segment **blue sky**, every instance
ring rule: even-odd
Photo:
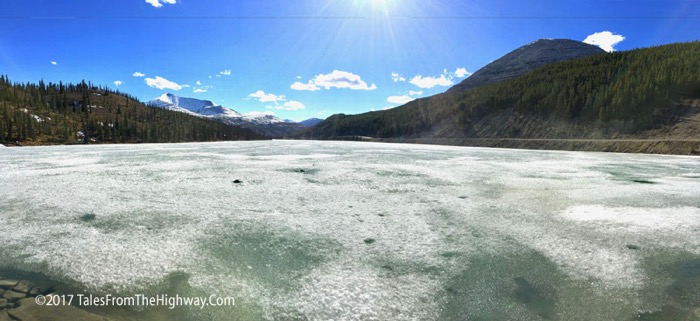
[[[241,112],[271,112],[282,118],[301,120],[312,117],[324,118],[335,113],[351,114],[397,106],[408,100],[440,93],[481,67],[520,46],[541,38],[587,39],[611,50],[623,50],[700,39],[700,2],[664,0],[607,1],[419,0],[272,0],[62,0],[0,1],[0,72],[17,81],[78,81],[82,79],[130,93],[145,102],[167,92],[186,97],[206,99]]]

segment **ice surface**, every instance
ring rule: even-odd
[[[250,304],[218,315],[229,316],[247,309],[261,318],[327,320],[460,319],[485,311],[499,311],[501,318],[537,320],[541,311],[517,300],[518,283],[542,292],[544,300],[557,293],[550,312],[571,319],[592,314],[604,319],[659,309],[660,297],[649,294],[648,287],[666,288],[665,280],[647,269],[659,254],[672,251],[700,256],[700,159],[691,157],[533,151],[342,142],[289,141],[223,143],[29,147],[3,149],[0,155],[0,235],[2,266],[42,272],[93,291],[138,293],[155,288],[173,273],[184,272],[195,290],[235,296]],[[466,317],[449,307],[459,307],[460,298],[469,303]],[[592,306],[572,304],[582,297],[599,302]],[[80,220],[84,214],[95,214],[95,220]]]

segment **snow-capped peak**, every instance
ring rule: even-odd
[[[284,121],[270,113],[264,112],[253,112],[242,114],[232,109],[217,105],[211,101],[192,98],[180,97],[170,93],[166,93],[148,102],[149,105],[161,108],[182,112],[193,114],[197,116],[210,118],[234,125],[242,125],[247,124],[263,125],[281,123]]]

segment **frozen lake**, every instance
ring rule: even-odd
[[[263,141],[195,144],[69,146],[8,148],[0,150],[0,269],[39,272],[79,291],[99,294],[176,293],[184,295],[217,294],[236,297],[235,307],[176,308],[183,320],[291,319],[316,320],[693,320],[700,318],[700,158],[596,153],[507,150],[437,146],[301,141]],[[170,311],[135,311],[145,319]]]

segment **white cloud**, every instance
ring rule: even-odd
[[[298,110],[305,109],[305,106],[300,102],[291,100],[286,102],[281,106],[276,107],[276,109],[280,109],[292,111]]]
[[[259,90],[254,93],[249,94],[248,97],[257,99],[260,102],[272,102],[276,104],[281,101],[286,101],[286,99],[285,95],[277,95],[270,93],[266,93],[261,90]]]
[[[297,90],[308,90],[312,91],[319,90],[319,88],[323,88],[327,90],[333,88],[344,88],[354,90],[374,90],[378,88],[375,84],[369,85],[364,81],[362,80],[360,76],[346,71],[333,70],[330,74],[320,74],[316,76],[306,84],[299,82],[292,84],[291,88]]]
[[[57,65],[57,62],[55,61],[51,61],[49,62],[53,65]]]
[[[410,80],[410,83],[420,88],[428,89],[437,86],[442,86],[444,87],[453,85],[452,77],[446,74],[443,74],[439,77],[429,77],[431,76],[424,77],[420,75],[417,75]]]
[[[196,85],[200,85],[201,86],[202,85],[201,81],[196,81]]]
[[[315,76],[314,83],[318,86],[326,89],[335,88],[346,88],[354,90],[374,90],[378,87],[374,84],[368,87],[367,83],[362,80],[360,76],[349,72],[334,70],[329,74]]]
[[[382,110],[387,110],[397,107],[395,106],[386,106],[388,107],[383,107]]]
[[[119,80],[117,80],[113,82],[116,86],[119,86],[123,84],[123,82]]]
[[[293,83],[290,87],[291,89],[298,90],[315,91],[319,90],[321,89],[317,86],[311,81],[305,84],[297,81]]]
[[[411,97],[407,95],[404,95],[400,96],[390,96],[387,98],[387,102],[394,104],[405,104],[415,99],[416,98]]]
[[[140,72],[137,71],[133,73],[132,76],[135,77],[142,77],[146,76],[146,75]]]
[[[616,35],[609,31],[602,31],[590,35],[582,42],[589,44],[598,46],[602,49],[608,52],[614,52],[614,46],[625,39],[625,37],[621,35]]]
[[[232,74],[231,70],[227,69],[224,70],[218,73],[220,74],[218,75],[229,76]]]
[[[428,89],[432,88],[436,86],[441,86],[445,87],[453,85],[455,78],[462,78],[470,76],[472,74],[465,69],[467,68],[459,67],[453,72],[450,72],[445,68],[440,76],[423,76],[419,74],[410,79],[409,83],[410,83],[420,88]],[[408,95],[423,95],[422,91],[411,91]],[[398,74],[392,73],[392,77]]]
[[[192,86],[185,84],[181,85],[182,88],[189,88]]]
[[[406,78],[401,76],[400,74],[392,72],[391,75],[393,83],[394,82],[405,82],[406,80]]]
[[[291,100],[286,102],[282,105],[272,106],[266,106],[266,109],[284,110],[293,111],[298,110],[305,109],[305,106],[300,102]]]
[[[207,89],[205,88],[194,88],[193,92],[196,93],[203,93],[207,92]]]
[[[415,96],[422,95],[423,93],[423,91],[414,91],[410,90],[409,93],[410,96]]]
[[[457,68],[454,74],[457,78],[463,78],[467,76],[469,76],[473,73],[468,72],[466,69],[467,68]]]
[[[145,0],[145,2],[153,6],[154,7],[159,8],[163,6],[163,4],[175,4],[176,2],[176,0]]]
[[[181,90],[184,87],[172,81],[166,79],[159,76],[154,77],[156,78],[145,78],[145,83],[149,86],[154,88],[161,89]]]

